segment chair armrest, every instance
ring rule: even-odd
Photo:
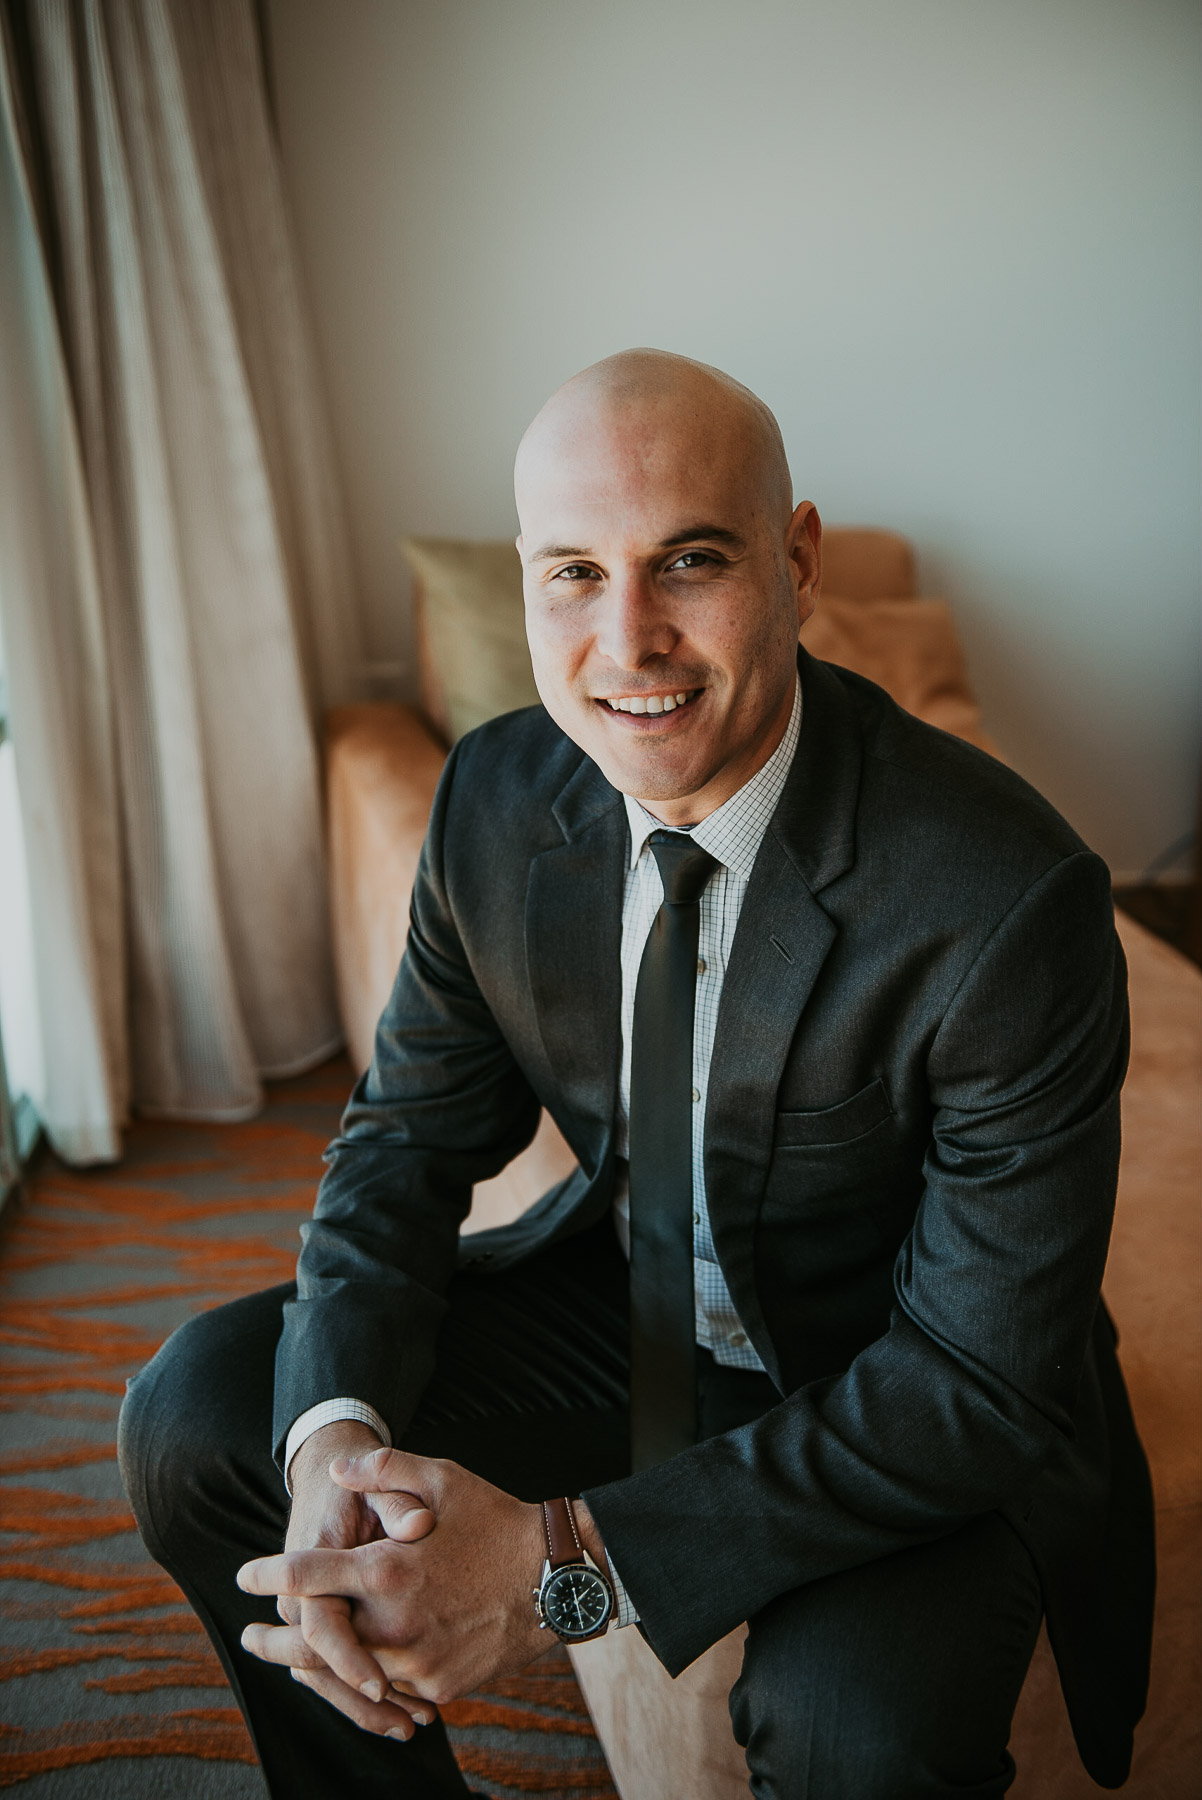
[[[339,707],[328,712],[325,723],[327,822],[333,940],[341,1016],[353,1065],[360,1072],[370,1063],[377,1021],[390,992],[405,943],[411,892],[435,790],[446,753],[413,707],[372,701]]]

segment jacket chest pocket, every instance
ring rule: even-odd
[[[860,1217],[873,1236],[882,1220],[892,1239],[894,1211],[912,1208],[921,1189],[921,1171],[908,1135],[894,1113],[883,1083],[878,1079],[852,1097],[822,1110],[777,1112],[772,1159],[759,1220],[762,1227],[842,1217],[850,1230],[852,1218]]]
[[[774,1151],[783,1148],[848,1144],[872,1131],[885,1120],[893,1117],[893,1112],[882,1081],[878,1078],[853,1096],[824,1109],[778,1111],[775,1117]]]

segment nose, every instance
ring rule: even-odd
[[[680,635],[665,606],[665,599],[644,569],[631,568],[610,571],[603,599],[595,641],[598,651],[619,668],[631,671],[641,669],[652,659],[670,654]]]

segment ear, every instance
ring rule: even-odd
[[[786,552],[793,570],[796,583],[799,629],[813,613],[819,594],[821,579],[821,549],[822,527],[818,512],[812,502],[804,501],[795,508],[786,535]]]

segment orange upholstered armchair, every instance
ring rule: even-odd
[[[1117,1220],[1105,1284],[1137,1419],[1149,1454],[1158,1504],[1160,1579],[1151,1700],[1126,1793],[1138,1800],[1183,1800],[1202,1791],[1202,1723],[1196,1707],[1202,1672],[1202,1224],[1198,1204],[1202,1157],[1202,972],[1129,920],[1119,919],[1131,971],[1134,1052],[1124,1098],[1124,1146]],[[381,704],[343,707],[328,716],[327,747],[330,866],[342,1011],[352,1058],[362,1068],[404,944],[410,889],[447,739],[484,716],[536,698],[524,651],[520,573],[512,547],[412,540],[407,547],[416,573],[423,688],[421,709]],[[623,1800],[729,1800],[748,1791],[745,1763],[731,1733],[725,1699],[740,1664],[741,1635],[733,1632],[672,1683],[634,1629],[574,1650],[576,1669]],[[911,546],[887,531],[835,530],[826,535],[823,599],[802,637],[810,652],[874,679],[914,714],[989,750],[949,609],[941,600],[916,597]],[[1071,1800],[1098,1792],[1076,1757],[1047,1640],[1042,1639],[1022,1696],[1013,1740],[1019,1800]],[[513,1217],[570,1169],[572,1155],[546,1115],[534,1143],[500,1177],[476,1189],[469,1230]]]

